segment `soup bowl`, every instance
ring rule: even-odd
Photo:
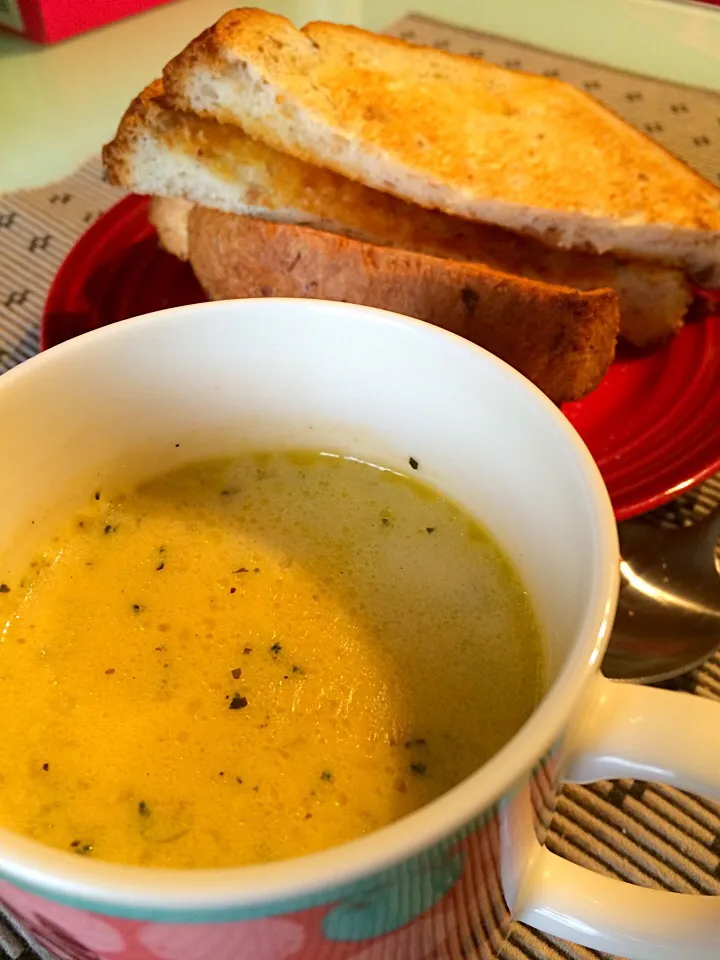
[[[129,483],[207,456],[231,454],[241,447],[334,449],[403,470],[412,458],[418,477],[444,492],[482,522],[513,561],[529,593],[544,634],[549,675],[548,691],[524,726],[488,763],[438,800],[382,830],[337,848],[287,861],[232,869],[170,870],[94,862],[0,829],[0,898],[5,910],[55,955],[66,960],[407,960],[498,956],[513,918],[585,945],[639,959],[716,957],[720,900],[641,889],[591,873],[550,853],[542,842],[562,782],[633,776],[670,783],[713,797],[720,796],[718,705],[678,693],[610,684],[598,672],[611,625],[618,586],[618,546],[612,508],[595,464],[566,419],[535,387],[498,359],[454,335],[417,321],[364,307],[316,301],[266,299],[191,305],[118,323],[60,345],[0,378],[0,547],[18,569],[28,560],[23,548],[97,485]]]

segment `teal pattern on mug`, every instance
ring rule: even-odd
[[[442,849],[437,848],[382,875],[358,884],[323,920],[323,933],[327,939],[338,941],[361,941],[390,933],[417,918],[440,901],[457,883],[463,868],[463,856],[444,845]]]

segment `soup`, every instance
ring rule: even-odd
[[[381,827],[432,801],[474,771],[508,741],[529,716],[545,687],[540,635],[527,596],[510,563],[475,520],[417,479],[415,460],[405,476],[348,458],[314,453],[272,454],[194,464],[126,492],[90,491],[87,506],[44,546],[21,581],[0,584],[0,823],[10,829],[82,856],[126,863],[175,867],[216,867],[276,860],[335,846]]]

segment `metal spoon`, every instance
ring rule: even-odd
[[[640,682],[656,682],[676,677],[701,664],[720,646],[720,579],[715,557],[715,549],[720,533],[720,508],[716,508],[710,515],[691,526],[675,530],[654,527],[641,518],[624,522],[618,525],[621,556],[621,583],[617,616],[602,666],[603,674],[612,679]]]

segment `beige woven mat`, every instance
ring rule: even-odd
[[[558,854],[606,874],[651,887],[693,893],[720,894],[720,807],[669,789],[640,782],[621,781],[567,788],[559,802],[547,843]],[[558,76],[592,93],[624,118],[662,143],[714,183],[720,183],[720,96],[715,93],[663,83],[411,15],[394,25],[389,32],[416,42],[481,57],[512,68]],[[103,182],[99,163],[95,158],[68,180],[41,190],[0,197],[0,372],[37,351],[39,319],[49,284],[62,259],[87,225],[119,198],[120,194]],[[515,925],[505,951],[505,959],[591,960],[596,954]],[[685,524],[720,502],[720,475],[653,516],[653,522]],[[720,701],[720,657],[672,685],[679,689]],[[37,957],[20,933],[0,923],[0,955],[15,960]]]

